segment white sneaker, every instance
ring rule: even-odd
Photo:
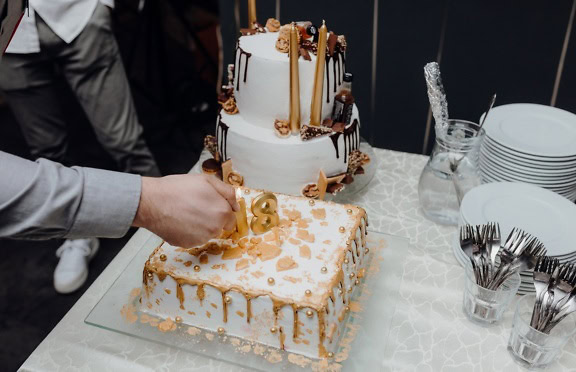
[[[54,286],[57,292],[63,294],[74,292],[82,286],[88,277],[88,263],[98,250],[99,246],[99,240],[94,237],[89,239],[68,239],[57,249],[56,254],[60,259],[58,264],[54,272]]]

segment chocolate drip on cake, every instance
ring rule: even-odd
[[[351,125],[344,129],[343,133],[344,135],[344,143],[345,147],[344,152],[344,163],[347,163],[350,152],[359,148],[360,142],[360,138],[358,132],[358,122],[356,118]],[[338,142],[342,132],[337,132],[329,136],[331,139],[335,148],[336,154],[337,159],[339,159],[339,146]]]
[[[221,115],[219,115],[218,120],[216,134],[216,138],[221,161],[224,162],[228,160],[227,153],[227,137],[229,126],[222,121]]]
[[[249,62],[249,58],[250,58],[252,54],[245,51],[238,45],[237,46],[235,56],[235,61],[237,55],[237,68],[235,68],[236,82],[236,90],[239,91],[240,87],[240,82],[242,71],[242,57],[244,56],[245,63],[244,64],[244,71],[243,82],[246,83],[247,77],[247,71]]]

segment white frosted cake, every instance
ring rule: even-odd
[[[289,194],[322,199],[325,193],[335,193],[343,189],[345,184],[352,182],[354,174],[361,174],[370,159],[358,151],[360,143],[360,126],[358,110],[354,105],[351,118],[341,123],[331,120],[335,96],[340,92],[346,68],[345,50],[346,42],[344,37],[329,33],[325,64],[322,104],[322,125],[316,126],[309,125],[317,56],[317,43],[300,28],[299,44],[300,54],[298,61],[300,102],[301,132],[289,135],[288,121],[290,114],[290,59],[285,46],[286,25],[279,29],[279,22],[270,19],[266,28],[261,27],[258,32],[240,37],[237,44],[234,65],[229,68],[229,82],[219,99],[223,107],[217,120],[216,135],[207,137],[205,143],[214,157],[203,164],[204,172],[218,174],[228,183]]]
[[[258,235],[250,230],[247,236],[240,238],[237,231],[227,238],[215,239],[202,247],[186,248],[176,247],[164,243],[153,252],[144,266],[141,311],[225,335],[230,335],[314,358],[332,357],[336,350],[339,339],[344,330],[351,298],[365,274],[369,253],[366,243],[367,216],[364,210],[358,207],[278,194],[274,194],[277,199],[279,223],[268,232]],[[250,207],[254,199],[263,195],[261,191],[242,189],[242,197],[246,200],[248,222],[253,216]]]

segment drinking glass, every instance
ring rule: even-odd
[[[544,368],[553,362],[557,359],[566,343],[576,334],[576,314],[572,313],[551,330],[550,334],[543,333],[531,327],[530,325],[535,299],[535,295],[525,295],[518,302],[514,316],[512,328],[508,344],[508,350],[515,361],[527,368]]]
[[[514,298],[519,288],[521,280],[519,273],[516,273],[510,277],[496,290],[492,290],[484,288],[477,284],[472,267],[469,265],[466,269],[466,273],[465,286],[463,298],[463,309],[465,314],[469,320],[477,324],[485,327],[497,324],[501,319],[504,312]]]
[[[445,127],[436,126],[436,141],[429,160],[421,174],[418,187],[420,205],[426,217],[441,224],[454,225],[458,223],[460,201],[469,190],[481,183],[478,165],[480,145],[484,137],[484,130],[476,123],[463,120],[449,120],[449,125]]]

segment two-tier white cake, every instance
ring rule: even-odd
[[[301,123],[303,129],[300,135],[279,135],[278,123],[285,123],[289,120],[290,102],[290,66],[288,53],[280,51],[276,46],[283,33],[268,31],[242,36],[238,40],[234,65],[229,72],[229,84],[221,100],[224,108],[218,117],[215,137],[208,138],[206,143],[214,158],[204,163],[204,170],[210,173],[219,173],[225,182],[294,195],[302,195],[313,198],[342,190],[345,184],[353,181],[354,174],[370,160],[358,151],[360,143],[360,127],[358,109],[354,107],[352,117],[347,123],[334,123],[331,118],[335,97],[340,90],[346,67],[345,51],[347,46],[344,37],[330,33],[330,47],[327,51],[325,60],[322,113],[323,125],[314,127],[309,126],[316,65],[316,43],[302,35],[299,47],[302,54],[298,61]]]

